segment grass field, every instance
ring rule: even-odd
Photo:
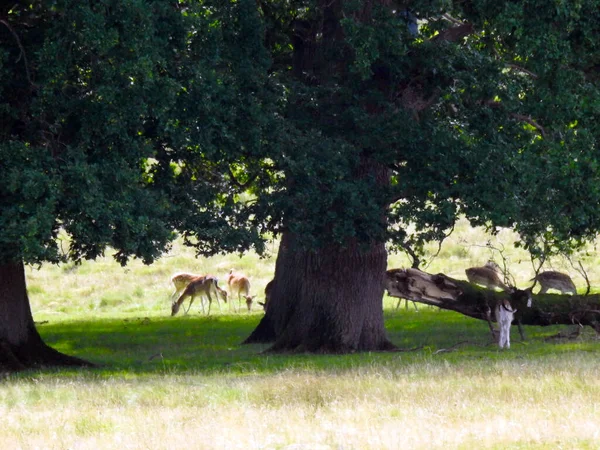
[[[235,313],[225,305],[206,318],[195,304],[188,316],[170,317],[170,275],[176,271],[211,272],[223,278],[231,267],[247,272],[259,297],[273,273],[276,245],[270,257],[228,255],[196,260],[191,251],[177,244],[169,254],[149,267],[135,261],[123,269],[109,258],[77,265],[27,268],[28,285],[33,314],[43,338],[56,349],[100,364],[97,369],[30,372],[10,376],[0,383],[0,448],[7,449],[342,449],[421,449],[439,448],[600,449],[600,342],[590,330],[576,340],[551,339],[565,327],[526,327],[527,341],[521,342],[513,329],[513,348],[503,352],[491,343],[487,323],[425,306],[395,309],[398,300],[384,297],[385,322],[390,339],[406,352],[336,356],[314,355],[262,355],[263,346],[240,346],[259,321],[263,312]],[[485,244],[491,237],[462,224],[427,270],[462,278],[466,267],[482,264],[493,255]],[[532,273],[528,258],[510,245],[515,236],[502,232],[492,243],[503,248],[518,285],[525,286]],[[600,285],[594,248],[581,259],[594,286]],[[551,267],[569,272],[580,289],[585,282],[562,260],[555,260]],[[399,267],[406,263],[401,255],[390,255],[389,267]]]

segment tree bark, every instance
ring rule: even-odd
[[[245,343],[274,342],[269,351],[278,352],[345,353],[360,351],[388,351],[396,348],[387,338],[384,327],[382,302],[387,254],[383,243],[374,243],[368,249],[360,248],[356,243],[345,246],[331,245],[318,250],[309,251],[301,248],[293,234],[287,232],[283,234],[276,264],[275,279],[267,312],[258,326]]]
[[[481,288],[465,281],[453,279],[443,274],[432,275],[415,269],[393,269],[386,272],[386,285],[389,295],[435,306],[445,309],[452,310],[476,319],[487,320],[488,310],[493,312],[495,304],[501,299],[511,295],[506,292]],[[591,295],[587,296],[573,295],[542,294],[533,296],[532,307],[528,308],[521,301],[515,305],[518,311],[515,317],[523,325],[547,326],[560,324],[590,326],[600,333],[600,295]]]
[[[41,338],[35,327],[31,312],[29,300],[27,295],[24,266],[22,262],[0,263],[0,370],[9,372],[48,366],[93,366],[93,364],[78,358],[62,354],[46,345]]]

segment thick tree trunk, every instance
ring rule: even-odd
[[[432,275],[413,269],[392,269],[387,272],[386,288],[391,296],[408,299],[414,301],[436,306],[445,309],[452,310],[476,319],[487,320],[488,311],[493,311],[496,304],[499,300],[511,296],[505,292],[481,288],[464,281],[452,279],[443,274]],[[519,310],[515,316],[522,325],[548,326],[557,324],[590,326],[600,333],[600,295],[592,295],[586,296],[572,295],[541,294],[533,296],[532,308],[528,308],[520,302],[514,306]]]
[[[352,244],[344,248],[334,245],[315,251],[309,251],[299,248],[293,235],[284,232],[276,264],[275,280],[267,312],[259,325],[245,343],[275,342],[269,351],[282,352],[344,353],[359,351],[387,351],[396,348],[387,339],[384,327],[382,304],[387,254],[383,243],[374,244],[366,250]]]
[[[81,359],[65,355],[49,347],[43,342],[34,325],[26,289],[24,266],[21,262],[0,264],[0,371],[14,371],[47,366],[92,366],[92,364]]]

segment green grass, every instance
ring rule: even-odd
[[[46,342],[64,352],[93,360],[102,367],[91,370],[53,370],[15,374],[0,385],[0,416],[5,418],[0,444],[5,448],[294,448],[368,449],[373,448],[597,448],[600,412],[600,345],[593,334],[587,332],[577,341],[545,340],[562,328],[527,327],[528,340],[522,343],[513,329],[513,349],[504,352],[491,344],[486,324],[454,313],[423,307],[418,311],[395,310],[393,300],[386,299],[385,322],[391,340],[402,348],[418,350],[394,353],[365,353],[339,356],[317,355],[261,355],[264,346],[239,345],[261,318],[259,314],[171,317],[158,315],[52,321],[38,326]]]
[[[445,448],[593,449],[600,448],[600,342],[589,329],[577,340],[548,339],[567,327],[526,327],[527,341],[521,342],[515,329],[512,333],[512,349],[503,352],[492,344],[486,322],[420,305],[418,313],[413,307],[396,309],[397,300],[385,296],[383,306],[388,337],[404,351],[393,353],[363,353],[339,356],[321,355],[274,355],[260,353],[267,347],[240,345],[262,318],[262,311],[235,314],[225,305],[206,318],[196,303],[188,315],[170,316],[170,276],[177,271],[217,274],[222,280],[231,267],[245,271],[251,277],[253,294],[260,296],[274,269],[274,257],[228,255],[196,260],[191,251],[177,244],[169,255],[149,267],[136,262],[123,269],[108,258],[82,264],[26,269],[33,313],[43,339],[56,349],[98,363],[98,368],[33,371],[9,376],[0,383],[0,448],[87,449],[187,448],[230,449],[427,449]],[[464,278],[464,267],[485,262],[491,255],[484,245],[490,236],[462,224],[427,270]],[[495,244],[504,245],[516,278],[523,285],[531,276],[526,257],[508,245],[513,236],[502,232]],[[403,255],[390,255],[389,268],[406,264]],[[594,255],[584,258],[584,265],[594,268]],[[589,270],[593,284],[599,279],[600,272]],[[566,268],[564,261],[555,260],[553,268]]]

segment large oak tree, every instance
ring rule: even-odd
[[[486,1],[299,0],[295,1],[258,1],[267,27],[266,44],[274,58],[272,73],[286,88],[284,115],[289,139],[279,164],[286,178],[285,196],[292,200],[281,218],[283,237],[277,261],[271,301],[265,317],[246,342],[274,342],[273,350],[341,352],[390,349],[383,327],[381,303],[387,242],[418,257],[424,241],[443,239],[462,213],[475,225],[512,228],[520,233],[522,244],[537,256],[572,249],[598,232],[600,189],[598,150],[600,101],[599,80],[600,47],[595,37],[600,30],[600,3],[595,1],[572,3],[506,2]]]

